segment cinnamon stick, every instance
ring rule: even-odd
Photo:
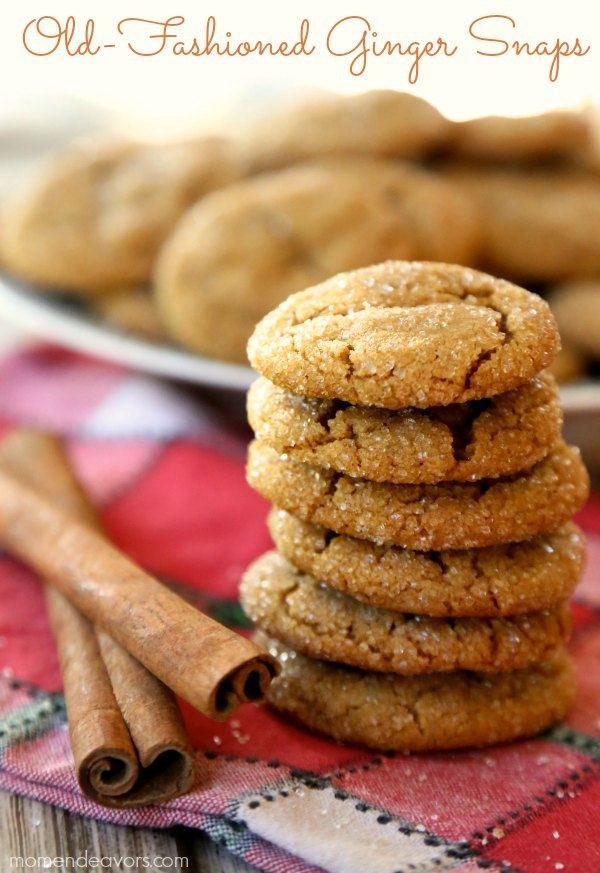
[[[172,692],[104,632],[94,628],[57,589],[44,585],[51,625],[59,653],[75,767],[82,790],[95,801],[107,806],[128,807],[165,801],[189,790],[194,778],[193,755],[178,707]],[[88,498],[74,475],[58,442],[49,436],[32,431],[17,431],[0,444],[0,464],[53,500],[73,517],[100,530],[100,523]]]
[[[61,592],[88,619],[99,626],[168,687],[210,718],[222,720],[231,714],[239,703],[263,700],[270,681],[278,670],[274,658],[251,641],[242,637],[200,612],[139,567],[92,529],[73,518],[60,507],[26,484],[3,465],[0,458],[0,539],[5,546]]]

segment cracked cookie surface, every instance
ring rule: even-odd
[[[280,660],[282,672],[270,685],[267,696],[270,705],[309,728],[344,742],[385,750],[424,751],[487,745],[533,735],[561,720],[574,702],[576,687],[575,673],[568,655],[563,650],[548,661],[519,670],[496,674],[467,672],[410,676],[364,672],[357,669],[307,658],[259,632],[254,638]]]
[[[248,420],[258,439],[295,460],[380,482],[405,483],[434,483],[442,481],[465,481],[506,476],[532,466],[546,456],[559,439],[562,417],[556,383],[550,375],[542,374],[510,392],[487,399],[425,410],[409,409],[395,411],[352,406],[342,401],[312,399],[290,394],[262,377],[253,384],[248,395]]]
[[[300,570],[324,582],[331,587],[372,606],[412,613],[446,617],[515,615],[550,608],[567,599],[578,582],[584,554],[583,534],[574,524],[568,523],[556,531],[521,543],[466,550],[434,552],[420,552],[377,544],[339,534],[295,517],[284,510],[272,509],[267,523],[278,551]]]
[[[300,165],[239,183],[204,199],[185,216],[162,251],[156,270],[156,300],[172,338],[193,350],[216,358],[246,362],[246,343],[257,321],[293,292],[301,290],[338,272],[378,261],[384,257],[450,259],[469,262],[473,258],[478,236],[476,212],[457,187],[426,171],[409,166],[365,158]]]
[[[269,552],[255,561],[245,573],[240,588],[240,601],[246,613],[262,630],[311,657],[342,663],[363,669],[407,675],[420,673],[471,670],[496,672],[520,668],[548,658],[567,641],[570,631],[570,612],[564,603],[553,609],[511,617],[495,618],[441,618],[413,615],[366,605],[299,571],[277,552]]]
[[[391,409],[445,405],[488,397],[511,390],[527,381],[551,363],[560,346],[556,323],[545,300],[510,283],[464,267],[439,263],[391,261],[340,275],[292,296],[260,321],[248,344],[249,361],[261,374],[280,387],[302,396],[343,400],[361,406],[376,406]]]
[[[422,551],[479,547],[523,540],[554,530],[566,522],[584,503],[589,491],[589,479],[578,450],[562,443],[543,460],[529,470],[502,480],[483,480],[471,483],[440,483],[433,485],[402,485],[372,482],[297,462],[276,452],[264,443],[254,441],[249,447],[247,474],[249,484],[271,503],[305,520],[351,536]]]

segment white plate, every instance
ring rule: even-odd
[[[246,391],[256,376],[249,367],[222,362],[189,353],[172,346],[149,342],[121,332],[101,321],[76,301],[51,294],[39,294],[5,276],[0,276],[0,320],[29,334],[80,352],[89,354],[151,374],[200,385],[237,391]],[[587,381],[561,388],[561,397],[566,414],[600,413],[600,383]]]
[[[185,352],[173,346],[145,341],[119,331],[103,322],[75,301],[51,294],[39,294],[5,276],[0,276],[0,320],[30,335],[53,342],[65,347],[158,376],[211,387],[245,392],[256,376],[249,367],[226,363]]]

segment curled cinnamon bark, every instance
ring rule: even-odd
[[[194,775],[193,755],[178,707],[172,693],[103,631],[94,628],[57,589],[45,584],[45,594],[52,628],[59,654],[74,757],[79,783],[86,794],[103,805],[123,807],[142,805],[166,800],[185,792],[191,787]],[[74,475],[58,442],[48,435],[33,431],[14,431],[0,446],[0,465],[55,502],[73,518],[100,530],[100,523],[90,502]]]
[[[181,718],[170,687],[211,718],[225,719],[241,701],[261,700],[276,670],[270,655],[196,610],[113,548],[98,531],[98,522],[84,492],[75,479],[57,442],[48,435],[29,431],[14,432],[0,446],[0,540],[47,581],[46,594],[61,661],[74,753],[82,787],[92,798],[109,805],[131,806],[163,800],[187,790],[193,777],[192,759]]]

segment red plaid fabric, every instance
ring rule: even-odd
[[[325,870],[355,873],[456,869],[462,871],[497,870],[586,873],[600,870],[600,839],[597,828],[600,790],[600,502],[592,500],[579,518],[589,532],[587,569],[574,603],[575,629],[571,648],[579,668],[580,688],[577,706],[567,722],[535,740],[478,751],[425,755],[379,755],[332,742],[295,727],[267,709],[245,706],[226,724],[214,724],[184,704],[184,714],[198,757],[198,781],[193,793],[161,806],[121,812],[98,807],[81,795],[74,776],[56,655],[36,577],[8,556],[0,554],[0,787],[87,815],[118,823],[159,827],[182,825],[200,828],[259,869],[289,873]],[[202,608],[240,628],[245,622],[235,599],[242,568],[270,545],[265,526],[266,504],[245,485],[243,467],[246,433],[227,427],[209,404],[148,378],[44,346],[19,353],[0,364],[0,434],[16,424],[41,427],[62,435],[77,471],[100,507],[111,538],[146,568],[181,589]]]

